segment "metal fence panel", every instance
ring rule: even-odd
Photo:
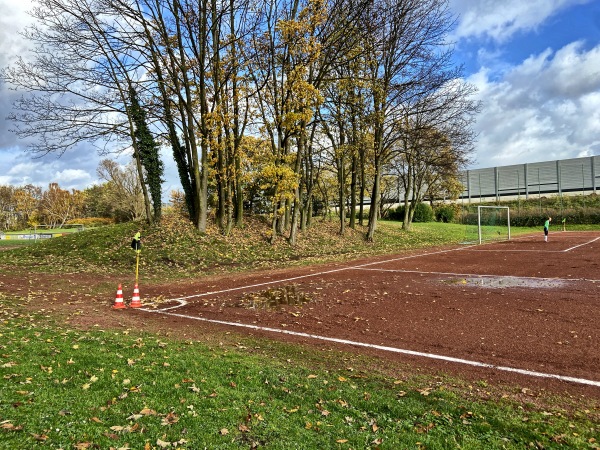
[[[523,196],[527,198],[532,195],[560,195],[564,193],[596,193],[600,177],[600,156],[587,157],[530,163],[469,170],[462,172],[461,179],[464,186],[460,199],[472,201],[494,198]]]

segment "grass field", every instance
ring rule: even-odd
[[[237,449],[242,448],[297,449],[447,449],[600,448],[598,402],[592,399],[530,392],[525,388],[454,379],[442,373],[428,373],[400,363],[382,364],[380,360],[348,353],[324,351],[226,333],[180,337],[123,326],[103,330],[92,322],[85,328],[72,327],[53,307],[52,296],[59,295],[31,288],[26,292],[10,292],[0,286],[0,449],[60,448],[65,449],[111,448],[120,449]],[[143,244],[141,276],[146,284],[254,268],[348,259],[460,242],[464,237],[464,227],[445,224],[417,224],[410,233],[402,231],[397,223],[381,223],[375,245],[363,242],[361,232],[350,232],[345,240],[335,236],[335,224],[301,236],[299,245],[293,248],[283,242],[268,246],[259,225],[253,224],[231,236],[197,235],[188,225],[169,217],[161,227],[154,228],[130,224],[101,228],[0,253],[0,279],[25,271],[31,274],[77,273],[94,274],[130,272],[134,258],[128,242],[141,227]],[[97,286],[114,296],[113,287]],[[81,314],[75,305],[68,315]]]

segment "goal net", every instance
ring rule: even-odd
[[[467,225],[465,239],[466,243],[481,243],[489,241],[510,240],[510,209],[506,206],[477,206],[476,218],[473,213],[471,223]]]

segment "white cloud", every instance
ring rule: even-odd
[[[79,169],[66,169],[55,172],[53,175],[53,180],[60,185],[70,185],[74,183],[78,184],[88,184],[91,180],[90,174],[83,170]]]
[[[534,30],[547,19],[565,9],[577,5],[588,3],[592,0],[459,0],[451,0],[450,4],[453,11],[460,16],[458,26],[455,33],[455,38],[490,38],[498,42],[504,42],[518,32]]]
[[[27,14],[33,7],[31,0],[0,0],[0,11],[2,11],[0,18],[0,63],[5,64],[17,55],[21,54],[23,50],[27,48],[27,44],[18,32],[23,30],[26,26],[32,24],[32,18]]]
[[[65,158],[58,158],[54,156],[32,159],[28,154],[5,152],[0,153],[0,161],[4,170],[0,174],[0,185],[22,186],[28,184],[32,184],[46,189],[50,183],[58,183],[62,189],[83,189],[97,181],[91,174],[95,174],[96,160],[88,158],[87,164],[75,163],[73,159]],[[71,167],[79,167],[75,170]]]
[[[600,46],[586,52],[582,50],[583,42],[574,42],[557,51],[553,58],[549,49],[538,57],[529,57],[513,75],[518,79],[530,74],[536,85],[538,76],[544,84],[539,88],[545,95],[562,98],[571,98],[581,96],[600,88]]]
[[[24,186],[29,183],[46,189],[50,183],[58,183],[62,189],[83,189],[99,182],[96,171],[101,159],[109,158],[125,164],[131,159],[131,150],[116,154],[99,156],[96,149],[88,144],[83,144],[64,153],[59,159],[55,153],[41,157],[25,150],[29,141],[18,138],[16,134],[8,131],[16,125],[5,119],[13,108],[13,103],[23,93],[7,89],[7,85],[0,82],[0,185]],[[34,8],[34,0],[0,0],[0,69],[9,66],[16,61],[17,56],[27,57],[27,51],[31,45],[19,33],[34,22],[27,12]],[[167,183],[163,185],[169,189],[180,189],[176,168],[173,163],[171,151],[167,151],[165,157]]]
[[[532,56],[507,72],[498,81],[492,78],[488,69],[482,69],[468,80],[479,88],[479,97],[484,103],[483,110],[475,127],[479,134],[477,145],[477,168],[594,155],[600,148],[600,68],[600,45],[585,52],[580,43],[572,43],[555,52],[547,50],[540,54]]]

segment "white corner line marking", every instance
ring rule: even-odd
[[[251,329],[259,331],[263,331],[284,334],[342,344],[361,347],[414,356],[479,367],[508,372],[517,373],[523,375],[541,378],[547,378],[574,383],[600,387],[600,381],[596,381],[573,377],[539,372],[503,366],[501,366],[458,358],[397,348],[342,339],[280,329],[240,323],[230,322],[168,312],[164,312],[164,310],[156,310],[140,309],[143,311],[196,320],[217,324]]]
[[[600,239],[600,237],[598,237],[590,241],[574,246],[569,248],[565,250],[563,250],[563,252],[567,252],[579,247],[590,244]]]

